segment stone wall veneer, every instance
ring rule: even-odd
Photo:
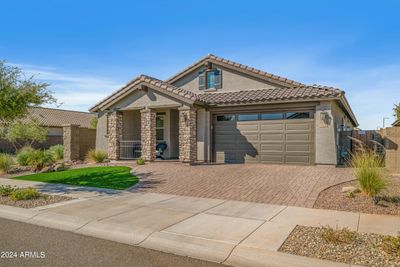
[[[64,161],[72,161],[79,160],[80,152],[80,140],[79,125],[70,124],[66,124],[64,125],[63,126],[63,135],[64,157]]]
[[[110,113],[109,113],[107,118],[108,122],[108,155],[109,159],[114,160],[118,160],[120,156],[120,142],[122,135],[123,126],[122,113],[119,111],[114,111]]]
[[[142,109],[141,112],[141,148],[142,152],[141,153],[141,157],[146,161],[154,161],[156,158],[156,111],[149,109]]]
[[[195,109],[185,107],[179,109],[179,158],[181,162],[195,163],[197,157],[197,114]]]

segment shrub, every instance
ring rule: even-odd
[[[16,159],[17,163],[21,166],[28,166],[29,164],[29,158],[30,158],[32,153],[34,150],[32,147],[28,146],[26,146],[19,150],[19,151],[17,154]]]
[[[396,236],[398,237],[388,236],[383,239],[382,248],[386,253],[391,254],[398,255],[396,256],[400,257],[400,235]]]
[[[15,192],[15,187],[11,187],[10,185],[3,186],[5,185],[1,185],[0,188],[0,196],[2,197],[6,197],[10,195],[14,190]]]
[[[34,170],[35,171],[39,171],[43,169],[44,167],[49,165],[54,162],[53,157],[50,151],[46,150],[34,150],[31,154],[28,160],[29,164]]]
[[[64,151],[63,145],[54,145],[49,148],[49,152],[50,151],[52,155],[54,160],[57,161],[61,160],[63,159]]]
[[[139,158],[136,160],[136,164],[139,165],[144,165],[145,163],[144,159],[143,158]]]
[[[11,199],[16,201],[23,200],[35,199],[41,197],[41,194],[34,188],[30,187],[28,188],[21,188],[15,189],[12,193],[11,191],[10,197]]]
[[[382,191],[386,186],[384,169],[383,168],[383,158],[377,155],[372,151],[365,151],[359,152],[352,155],[351,165],[354,169],[354,173],[359,183],[361,191],[371,197],[374,197]]]
[[[87,156],[88,160],[93,162],[100,163],[104,162],[108,157],[108,155],[106,151],[101,150],[97,150],[91,149],[90,151],[89,149]]]
[[[355,238],[356,237],[356,233],[352,231],[351,232],[348,228],[338,229],[333,229],[332,227],[326,226],[328,227],[322,227],[322,229],[321,236],[323,240],[329,243],[339,244],[340,243],[344,243],[348,244],[352,242]]]
[[[7,173],[11,168],[14,163],[14,161],[11,155],[5,154],[0,154],[0,173],[2,172]]]

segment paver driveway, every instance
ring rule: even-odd
[[[319,193],[324,189],[332,185],[354,179],[351,173],[351,169],[316,166],[300,166],[253,164],[198,165],[191,166],[175,162],[155,162],[140,166],[134,166],[134,172],[141,180],[137,187],[132,191],[151,192],[189,196],[235,200],[297,206],[312,207]]]

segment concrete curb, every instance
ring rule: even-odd
[[[277,251],[296,225],[317,226],[326,225],[343,227],[370,232],[396,235],[395,230],[400,229],[400,217],[396,216],[375,215],[274,205],[205,199],[161,194],[130,193],[113,197],[94,197],[90,200],[84,198],[33,209],[29,209],[0,205],[0,217],[109,240],[122,243],[205,260],[237,266],[347,266],[350,265],[288,254]]]
[[[239,246],[234,250],[230,256],[224,263],[230,265],[234,266],[253,267],[285,267],[290,266],[303,267],[307,267],[311,266],[316,267],[340,267],[349,266],[349,264],[341,263],[334,262],[301,256],[294,255],[280,252],[273,252],[271,251]]]
[[[0,217],[11,220],[25,222],[37,215],[40,212],[36,211],[23,208],[8,206],[4,205],[0,205]]]
[[[140,247],[152,249],[183,256],[187,256],[204,260],[221,263],[225,260],[236,244],[225,243],[207,239],[203,239],[190,236],[182,235],[166,232],[155,232],[147,238],[144,242],[139,244]]]

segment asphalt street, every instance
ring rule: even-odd
[[[226,266],[223,265],[165,253],[133,246],[118,243],[106,240],[94,238],[77,234],[19,222],[12,221],[0,218],[0,266],[138,266],[142,267],[165,266],[177,267],[180,266],[190,267],[194,266],[209,267]]]

